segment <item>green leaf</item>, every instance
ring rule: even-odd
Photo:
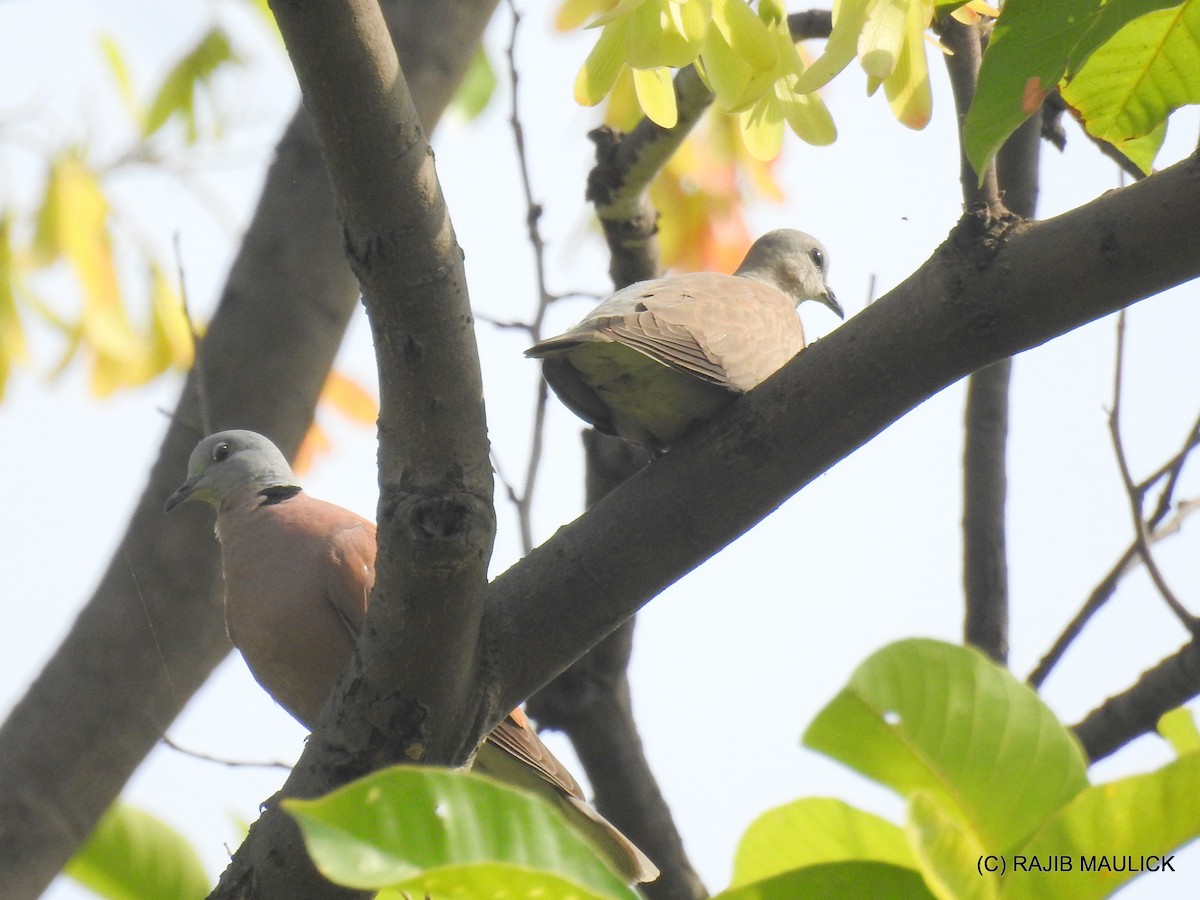
[[[1019,844],[1047,817],[1086,787],[1085,760],[1079,745],[1034,692],[974,650],[925,639],[896,642],[873,655],[856,670],[846,688],[820,712],[805,734],[804,743],[905,794],[922,789],[976,831],[992,853]]]
[[[1149,175],[1153,170],[1153,164],[1166,136],[1168,122],[1164,121],[1147,135],[1125,141],[1113,143],[1113,147],[1124,155],[1140,169],[1144,174]]]
[[[1162,715],[1157,724],[1157,730],[1162,737],[1169,742],[1175,753],[1180,757],[1200,750],[1200,731],[1197,727],[1193,713],[1187,707],[1179,707]]]
[[[1200,102],[1200,0],[1189,0],[1181,6],[1152,13],[1133,20],[1093,54],[1073,78],[1062,89],[1063,98],[1081,119],[1089,134],[1110,143],[1117,144],[1145,136],[1164,122],[1169,114],[1180,106]]]
[[[928,794],[918,790],[910,795],[906,830],[926,884],[940,900],[993,900],[997,895],[997,882],[993,875],[977,870],[977,862],[987,853],[975,835]]]
[[[964,122],[964,144],[969,160],[980,176],[1005,139],[1030,115],[1039,108],[1046,94],[1069,72],[1077,71],[1091,54],[1126,24],[1139,16],[1177,3],[1172,0],[1054,0],[1008,0],[996,25],[981,65],[976,94]]]
[[[371,774],[316,800],[285,800],[282,805],[299,823],[309,852],[322,875],[337,883],[361,889],[393,888],[429,870],[468,863],[502,862],[543,869],[570,879],[602,895],[636,900],[636,896],[603,861],[595,848],[542,799],[477,774],[420,766],[396,766]]]
[[[196,89],[208,83],[222,65],[239,61],[226,32],[216,25],[202,36],[195,46],[175,65],[162,82],[150,106],[143,129],[143,136],[148,137],[155,133],[175,115],[184,120],[188,142],[194,142],[197,136],[195,112]]]
[[[454,107],[466,120],[472,120],[479,116],[488,104],[494,92],[497,82],[495,73],[485,49],[481,43],[452,101]]]
[[[1200,835],[1200,754],[1194,752],[1153,772],[1087,788],[1046,823],[1018,852],[1027,858],[1042,861],[1043,871],[1010,871],[1003,880],[1001,897],[1037,900],[1079,900],[1108,897],[1136,874],[1139,863],[1144,870],[1151,854],[1169,854]],[[1056,871],[1048,878],[1045,870],[1063,857],[1070,864],[1070,871]],[[1172,877],[1169,869],[1164,875],[1150,871],[1148,877]],[[1113,871],[1118,866],[1136,871]]]
[[[771,877],[791,870],[819,864],[854,860],[884,862],[907,868],[916,868],[916,861],[901,829],[897,825],[836,799],[826,798],[805,798],[768,811],[752,823],[741,838],[735,858],[731,887]]]
[[[188,900],[207,897],[210,883],[193,848],[178,832],[148,813],[118,802],[105,813],[88,839],[66,866],[65,873],[107,900]]]
[[[889,900],[934,900],[919,873],[914,870],[880,862],[855,861],[828,863],[806,867],[728,890],[713,896],[710,900],[845,900],[849,898],[879,898]]]
[[[429,870],[379,893],[376,900],[410,900],[423,897],[442,898],[535,898],[539,900],[610,900],[614,894],[593,892],[574,882],[549,873],[501,863],[486,863],[442,867]]]

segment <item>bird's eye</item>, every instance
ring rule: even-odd
[[[225,460],[230,454],[231,448],[228,442],[223,441],[216,444],[213,448],[212,457],[215,462],[219,462]]]
[[[825,267],[825,258],[823,253],[820,249],[814,248],[810,250],[810,258],[819,270],[824,271]]]

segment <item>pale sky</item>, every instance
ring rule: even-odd
[[[752,532],[650,603],[640,618],[632,670],[635,707],[648,753],[697,867],[712,891],[727,884],[737,838],[758,814],[801,796],[836,796],[900,822],[902,802],[885,790],[799,745],[799,735],[860,662],[888,642],[913,635],[959,640],[962,614],[959,530],[962,384],[942,392],[812,484]],[[83,137],[115,152],[123,140],[97,53],[97,36],[111,32],[127,50],[142,94],[211,17],[236,31],[249,64],[240,81],[220,84],[231,144],[195,168],[206,202],[169,180],[134,172],[119,179],[118,208],[168,260],[172,233],[180,233],[192,304],[202,318],[210,315],[272,144],[298,99],[289,67],[240,4],[180,5],[13,1],[0,5],[0,198],[30,205],[37,195],[29,153],[7,145],[10,134],[45,148]],[[34,364],[13,374],[0,413],[0,463],[9,518],[0,555],[8,586],[10,625],[0,631],[0,711],[7,712],[54,649],[94,587],[124,527],[180,387],[178,375],[101,403],[90,398],[79,366],[51,385],[42,380],[62,348],[44,328],[34,334]],[[1111,401],[1114,323],[1105,319],[1019,357],[1015,367],[1011,434],[1009,526],[1013,670],[1024,678],[1131,539],[1128,510],[1108,440],[1106,410]],[[933,57],[935,121],[919,134],[892,123],[882,97],[864,98],[862,73],[847,71],[824,95],[841,132],[837,145],[817,150],[790,138],[779,170],[788,201],[749,210],[754,234],[785,225],[813,232],[831,251],[830,281],[850,316],[862,310],[874,275],[878,297],[908,275],[943,239],[959,213],[954,117],[939,60]],[[593,37],[550,38],[548,2],[523,3],[521,107],[549,251],[551,289],[607,292],[606,259],[583,196],[596,114],[572,103],[570,82]],[[533,310],[534,282],[507,126],[508,94],[504,87],[476,123],[447,120],[434,140],[438,166],[466,262],[473,302],[480,313],[510,320]],[[1136,475],[1145,475],[1174,453],[1196,413],[1200,287],[1192,284],[1136,305],[1128,323],[1124,437]],[[160,746],[129,783],[124,799],[164,818],[194,842],[214,880],[260,802],[278,789],[282,772],[208,765]],[[1069,724],[1185,642],[1186,636],[1139,572],[1130,578],[1051,677],[1042,696]],[[234,653],[167,731],[181,745],[228,759],[293,761],[305,733],[258,688]],[[522,357],[524,337],[479,325],[492,442],[507,472],[522,470],[538,367]],[[337,448],[304,478],[309,492],[375,518],[374,432],[322,412]],[[577,418],[554,403],[535,524],[539,542],[579,513],[583,494]],[[1042,216],[1063,212],[1119,184],[1116,172],[1070,123],[1067,155],[1043,148]],[[1177,596],[1200,607],[1196,524],[1156,551]],[[1200,850],[1177,855],[1178,874],[1141,878],[1122,897],[1191,897],[1200,881]],[[1090,771],[1094,782],[1148,770],[1172,758],[1163,742],[1147,736]],[[373,358],[365,318],[359,310],[338,362],[343,371],[373,385]],[[514,516],[502,500],[493,572],[506,569],[520,555]],[[1190,111],[1174,124],[1161,164],[1181,158],[1196,145],[1197,117]],[[838,323],[825,309],[811,304],[802,311],[809,337],[821,337]],[[589,301],[572,299],[552,311],[551,333],[579,319]],[[487,38],[499,66],[509,24],[502,10]],[[87,895],[62,879],[46,895],[59,900]],[[1186,470],[1178,497],[1200,494],[1200,476]],[[550,734],[551,748],[569,758],[565,742]]]

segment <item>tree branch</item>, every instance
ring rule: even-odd
[[[1200,622],[1182,605],[1168,585],[1151,552],[1147,529],[1142,510],[1143,495],[1133,481],[1124,449],[1120,426],[1120,417],[1123,371],[1125,316],[1123,311],[1117,316],[1117,331],[1116,354],[1112,407],[1109,418],[1109,427],[1114,451],[1132,515],[1135,535],[1134,546],[1158,592],[1179,620],[1192,634],[1194,638],[1200,637]]]
[[[1122,578],[1134,569],[1141,560],[1135,539],[1127,548],[1119,559],[1093,590],[1083,606],[1028,677],[1026,682],[1035,689],[1039,688],[1093,615],[1104,605],[1115,592]],[[1152,545],[1180,530],[1185,519],[1200,508],[1200,498],[1192,498],[1179,503],[1174,516],[1164,524],[1158,526],[1153,517],[1146,524],[1148,542]]]
[[[964,428],[963,491],[963,573],[965,606],[964,639],[1003,665],[1008,652],[1008,592],[1005,520],[1007,488],[1006,461],[1011,360],[1003,359],[969,376]],[[960,179],[965,209],[981,208],[998,217],[1008,214],[1001,200],[998,161],[990,164],[981,181],[971,166],[961,142],[961,129],[976,88],[982,52],[981,29],[947,18],[939,27],[943,41],[954,54],[945,58],[954,94],[960,134]],[[1018,215],[1032,217],[1037,175],[1037,134],[1027,123],[1005,143],[1010,164],[1005,170],[1019,198],[1027,201],[1024,209],[1014,210]]]
[[[965,218],[933,257],[893,292],[802,353],[786,368],[595,506],[493,582],[485,629],[494,635],[500,694],[493,716],[533,692],[670,583],[744,532],[812,479],[928,397],[968,373],[1200,274],[1200,261],[1194,252],[1200,233],[1193,211],[1200,198],[1200,166],[1191,158],[1137,184],[1111,192],[1067,214],[1038,223],[985,229],[974,216]],[[655,554],[639,552],[653,535]]]
[[[427,144],[377,0],[311,4],[298,0],[272,0],[273,9],[318,134],[343,221],[346,251],[361,285],[372,326],[380,374],[380,497],[376,584],[361,639],[281,795],[314,796],[337,784],[395,761],[464,764],[482,736],[477,710],[483,701],[479,628],[495,524],[480,371],[462,261]],[[314,870],[292,821],[273,804],[263,813],[222,877],[213,897],[345,897],[356,893],[331,886]]]
[[[1129,690],[1107,700],[1072,728],[1090,761],[1094,762],[1109,755],[1136,738],[1155,731],[1159,717],[1200,694],[1200,645],[1192,641],[1145,673]]]

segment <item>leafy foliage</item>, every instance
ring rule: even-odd
[[[1101,0],[1065,0],[1048,4],[1038,0],[1008,0],[998,20],[981,67],[978,89],[966,119],[963,136],[964,146],[975,171],[981,173],[1006,138],[1030,115],[1040,107],[1046,95],[1064,81],[1077,81],[1076,90],[1090,96],[1096,90],[1105,100],[1093,97],[1092,102],[1102,109],[1107,104],[1121,105],[1120,96],[1129,93],[1139,74],[1131,70],[1113,79],[1113,64],[1106,64],[1087,73],[1086,61],[1131,22],[1153,11],[1176,5],[1170,0],[1130,0],[1120,3],[1108,3]],[[1125,134],[1121,140],[1146,134],[1163,119],[1161,115],[1137,134]],[[1147,26],[1138,25],[1138,33]],[[1171,94],[1183,96],[1187,91]]]
[[[1082,754],[1075,741],[1033,692],[974,650],[916,638],[895,643],[874,654],[855,671],[846,687],[820,712],[805,735],[805,743],[900,792],[909,801],[904,828],[827,798],[803,800],[768,812],[748,829],[739,847],[733,888],[719,898],[785,896],[796,898],[835,896],[821,879],[806,882],[799,874],[836,871],[839,878],[860,874],[878,895],[893,897],[1106,897],[1134,875],[1101,867],[1085,870],[1079,862],[1087,857],[1167,853],[1200,835],[1200,753],[1195,752],[1194,726],[1176,720],[1170,725],[1190,751],[1163,769],[1102,785],[1087,785]],[[1006,860],[1071,858],[1075,865],[1047,880],[1044,870],[989,872],[980,862],[989,858]],[[787,883],[791,894],[773,893],[771,885]],[[841,896],[867,896],[859,890],[846,890]]]
[[[520,867],[518,882],[528,894],[549,897],[610,897],[636,899],[636,895],[611,871],[591,844],[540,798],[476,774],[428,767],[398,766],[373,773],[316,800],[285,800],[283,806],[299,823],[309,852],[321,873],[334,882],[362,889],[425,892],[437,885],[443,896],[488,896]]]
[[[1146,173],[1162,139],[1166,117],[1179,107],[1200,101],[1200,2],[1190,0],[1181,6],[1155,11],[1129,22],[1089,57],[1076,76],[1063,85],[1062,94],[1092,136],[1125,149],[1132,142],[1152,134],[1148,159],[1139,154],[1135,159]]]
[[[148,813],[118,802],[102,818],[89,838],[67,865],[65,873],[107,900],[198,900],[209,894],[209,880],[193,848],[172,828]]]

